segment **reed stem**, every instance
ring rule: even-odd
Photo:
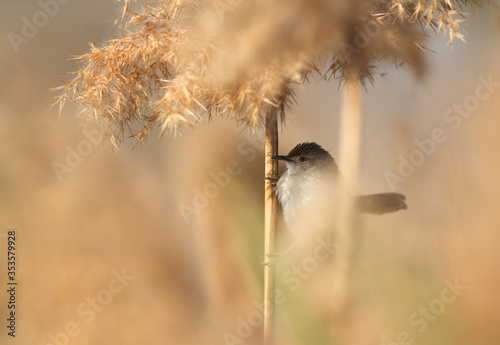
[[[339,245],[334,265],[333,288],[333,292],[336,297],[337,304],[333,309],[340,313],[348,299],[349,286],[352,256],[355,244],[353,235],[354,231],[354,205],[352,202],[351,194],[356,191],[360,164],[360,154],[362,123],[361,104],[362,100],[361,95],[361,82],[357,74],[347,80],[343,91],[340,118],[339,161],[345,175],[349,178],[348,185],[344,186],[345,190],[342,194],[347,197],[343,200],[337,213],[336,240]]]
[[[276,216],[277,202],[275,180],[278,173],[278,165],[276,160],[270,158],[278,153],[278,134],[277,111],[273,110],[267,114],[265,122],[265,223],[265,245],[264,262],[269,260],[268,254],[275,254],[276,227]],[[273,318],[274,310],[275,271],[274,265],[264,265],[264,345],[273,345],[274,322]]]

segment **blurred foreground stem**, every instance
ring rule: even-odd
[[[270,157],[278,154],[278,136],[277,111],[273,110],[267,114],[265,122],[265,223],[265,245],[264,262],[270,260],[268,254],[275,254],[276,224],[276,211],[277,205],[276,188],[275,184],[278,172],[278,162]],[[275,277],[275,269],[273,265],[264,265],[264,345],[271,345],[273,342],[273,327]]]
[[[358,74],[353,72],[353,75],[345,81],[342,99],[340,118],[339,153],[339,162],[342,167],[343,171],[349,182],[344,188],[343,195],[347,196],[342,201],[337,216],[337,224],[336,229],[337,237],[336,241],[339,245],[334,265],[333,280],[333,290],[337,303],[334,307],[334,311],[339,312],[343,309],[348,299],[349,285],[351,267],[352,255],[355,244],[353,235],[354,217],[354,208],[353,199],[351,195],[356,192],[359,173],[362,120],[361,107],[362,100],[361,95],[361,82]]]

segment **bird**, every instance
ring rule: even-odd
[[[338,207],[340,202],[345,202],[345,181],[334,159],[328,151],[315,142],[305,142],[297,145],[286,155],[272,156],[272,159],[280,160],[286,163],[287,168],[279,178],[276,184],[276,192],[283,209],[284,220],[288,227],[293,229],[297,223],[301,223],[300,227],[304,228],[304,224],[308,225],[309,219],[316,218],[322,213],[333,212],[333,208]],[[355,213],[377,214],[379,215],[407,209],[405,196],[399,193],[390,192],[376,194],[355,196],[353,202]]]

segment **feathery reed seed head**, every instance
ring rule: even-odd
[[[247,126],[258,127],[269,112],[277,109],[282,120],[286,106],[293,102],[293,85],[304,82],[310,72],[320,73],[315,64],[325,55],[331,57],[325,77],[333,76],[344,81],[353,78],[372,80],[376,61],[391,60],[396,66],[406,62],[418,76],[424,72],[423,54],[424,50],[423,40],[428,28],[448,34],[450,43],[455,39],[464,40],[459,25],[463,16],[461,7],[472,1],[404,0],[379,1],[369,0],[291,0],[239,2],[221,8],[218,1],[166,0],[159,4],[146,5],[141,12],[130,11],[131,1],[125,0],[123,24],[124,35],[101,46],[92,43],[90,52],[77,58],[85,65],[63,89],[59,102],[62,106],[67,98],[80,103],[87,118],[111,129],[110,138],[115,147],[128,130],[138,141],[144,140],[156,126],[160,128],[160,133],[181,131],[185,126],[191,126],[207,117],[225,115]]]

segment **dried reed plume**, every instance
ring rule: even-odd
[[[264,117],[274,108],[279,108],[278,114],[283,120],[285,107],[293,100],[293,84],[303,83],[311,72],[320,73],[316,65],[328,58],[326,77],[332,76],[347,80],[354,74],[365,80],[373,77],[375,61],[388,59],[398,65],[405,62],[419,75],[423,72],[423,39],[429,29],[447,34],[451,43],[456,38],[464,40],[459,25],[463,17],[462,6],[473,1],[450,1],[424,0],[412,1],[324,0],[230,1],[221,6],[221,1],[164,0],[160,5],[146,5],[141,13],[130,10],[130,0],[125,5],[123,35],[100,46],[92,44],[89,54],[77,57],[84,65],[73,80],[63,87],[63,92],[58,101],[61,107],[67,98],[80,104],[85,118],[110,128],[110,139],[116,147],[128,132],[138,141],[143,141],[157,125],[162,135],[165,131],[175,133],[204,119],[209,119],[213,116],[225,116],[252,127],[262,126]]]

